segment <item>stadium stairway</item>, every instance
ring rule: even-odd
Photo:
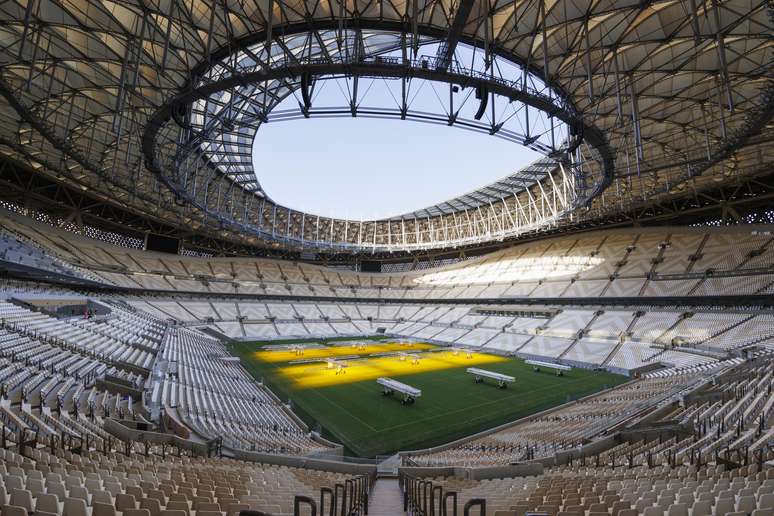
[[[371,490],[368,507],[368,516],[395,516],[402,513],[403,501],[403,497],[396,478],[378,478]]]

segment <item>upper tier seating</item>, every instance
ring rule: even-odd
[[[602,232],[562,237],[519,245],[447,267],[397,274],[368,274],[276,260],[241,258],[203,258],[169,255],[119,247],[64,231],[6,211],[3,223],[6,229],[39,245],[55,260],[72,270],[91,271],[88,276],[108,284],[133,289],[183,292],[280,295],[372,299],[463,299],[516,297],[549,298],[722,295],[763,293],[774,284],[774,274],[761,269],[774,259],[770,237],[742,228],[659,228]]]
[[[95,281],[103,281],[100,277],[86,269],[75,266],[49,252],[34,241],[21,235],[17,235],[5,229],[0,228],[0,260],[70,276],[74,276]]]

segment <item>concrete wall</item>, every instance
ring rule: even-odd
[[[452,477],[476,480],[525,477],[542,475],[544,471],[543,465],[538,463],[527,463],[523,464],[503,465],[474,468],[460,467],[399,467],[399,473],[419,478]]]
[[[278,465],[349,474],[355,475],[376,473],[376,465],[354,464],[329,460],[317,459],[309,457],[281,455],[265,454],[240,450],[229,450],[228,455],[235,459],[266,464]],[[177,446],[183,449],[189,450],[198,455],[206,455],[208,450],[206,444],[181,438],[174,435],[148,431],[142,431],[131,428],[113,419],[106,419],[104,429],[120,440],[129,440],[159,444],[167,444]]]
[[[235,459],[268,464],[317,470],[356,475],[376,473],[376,466],[368,464],[356,464],[308,457],[283,455],[265,454],[241,450],[232,450],[230,453]]]
[[[139,400],[143,398],[143,391],[105,379],[98,379],[95,383],[97,388],[105,390],[113,394],[129,395],[135,400]]]
[[[131,428],[113,419],[107,418],[104,423],[104,428],[107,432],[121,440],[143,441],[155,444],[164,444],[173,445],[183,449],[191,450],[194,454],[206,456],[208,452],[207,447],[204,443],[187,440],[172,434],[161,433],[149,431],[142,431]]]

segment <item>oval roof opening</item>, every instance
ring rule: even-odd
[[[315,118],[287,123],[269,123],[261,127],[254,148],[254,160],[257,178],[264,190],[275,202],[303,212],[352,220],[368,220],[399,215],[433,205],[491,183],[541,158],[540,154],[520,145],[484,134],[447,127],[393,119],[357,118]]]

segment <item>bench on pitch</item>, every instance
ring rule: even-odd
[[[560,364],[548,362],[533,360],[526,360],[525,363],[533,366],[533,372],[540,372],[541,368],[551,369],[555,370],[557,376],[562,376],[565,371],[571,371],[572,367]]]
[[[397,392],[402,395],[401,404],[410,404],[414,403],[415,399],[421,396],[421,390],[420,390],[408,385],[389,378],[381,377],[377,379],[377,383],[383,387],[383,395],[390,396]]]
[[[515,383],[515,377],[491,371],[475,368],[467,368],[466,372],[473,375],[475,383],[483,383],[483,378],[488,378],[496,380],[498,383],[498,388],[503,389],[507,388],[507,383]]]

